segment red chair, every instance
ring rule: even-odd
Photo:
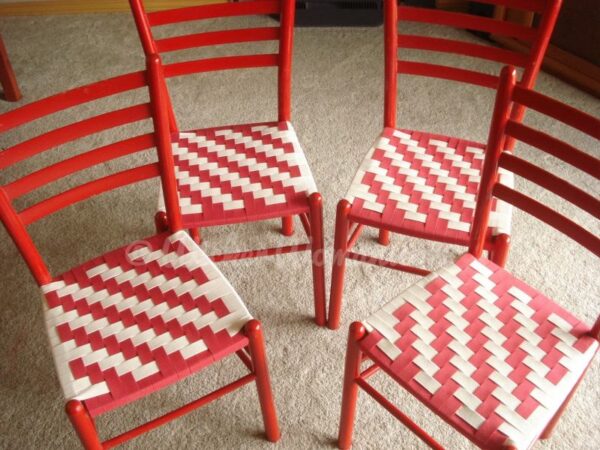
[[[597,351],[600,337],[600,315],[591,328],[553,301],[483,256],[494,199],[507,202],[554,227],[596,255],[600,257],[600,237],[542,203],[497,181],[498,171],[502,168],[539,186],[600,220],[600,200],[594,195],[503,149],[506,139],[518,139],[599,180],[600,160],[546,133],[522,124],[511,116],[511,103],[530,108],[583,132],[600,141],[600,120],[535,92],[515,85],[516,75],[512,66],[503,71],[492,123],[469,250],[452,265],[431,273],[361,323],[352,323],[348,342],[339,441],[339,448],[350,448],[358,389],[364,390],[434,449],[443,447],[367,382],[368,377],[380,369],[449,424],[481,448],[529,449],[536,439],[547,439]],[[361,372],[360,366],[363,359],[371,359],[374,365]]]
[[[293,216],[298,215],[310,241],[304,244],[226,254],[213,257],[215,261],[228,260],[311,250],[316,324],[324,325],[326,320],[325,290],[323,252],[322,198],[318,192],[305,157],[291,123],[291,69],[293,30],[295,9],[293,0],[264,0],[205,5],[157,12],[146,14],[142,0],[130,0],[133,13],[145,54],[164,53],[193,48],[250,42],[279,41],[278,54],[237,55],[184,61],[164,65],[164,73],[167,78],[202,72],[249,68],[278,67],[278,118],[275,122],[235,125],[182,132],[178,129],[172,107],[170,109],[173,150],[183,223],[195,240],[200,243],[199,227],[251,222],[281,217],[283,235],[293,235]],[[280,26],[204,32],[154,40],[152,28],[191,21],[260,14],[280,15]],[[164,213],[159,212],[156,219],[157,226],[160,230],[166,226]]]
[[[27,105],[0,116],[0,129],[2,133],[71,107],[110,97],[112,101],[121,101],[123,93],[149,87],[150,101],[103,113],[50,131],[17,144],[0,152],[0,169],[7,178],[7,168],[66,143],[107,130],[152,119],[155,128],[150,133],[137,135],[67,158],[0,186],[0,219],[22,255],[43,293],[46,324],[59,379],[67,399],[66,411],[85,449],[111,448],[184,414],[252,381],[256,382],[268,440],[278,441],[279,430],[272,396],[260,322],[251,317],[242,301],[214,264],[183,229],[178,207],[165,104],[166,99],[158,58],[150,57],[148,72],[135,72],[74,89]],[[51,275],[27,230],[27,226],[52,213],[106,191],[160,176],[164,191],[170,230],[106,253],[57,276]],[[102,443],[93,418],[178,381],[231,354],[237,354],[249,371],[246,375],[203,397]],[[133,154],[138,155],[136,166],[80,184],[18,211],[13,207],[13,201],[43,186],[89,168]],[[158,162],[139,163],[152,147],[158,148]]]
[[[541,15],[536,29],[497,20],[473,16],[468,14],[425,9],[398,5],[395,0],[385,0],[385,87],[384,130],[364,159],[344,199],[338,202],[328,325],[331,329],[339,328],[343,293],[345,267],[347,258],[421,275],[428,274],[428,270],[372,257],[351,251],[364,226],[379,228],[379,242],[386,246],[391,232],[441,242],[467,246],[484,154],[484,144],[460,138],[437,135],[426,132],[396,128],[397,74],[409,74],[446,79],[496,89],[499,77],[475,71],[434,64],[398,59],[397,48],[449,53],[523,67],[520,85],[529,88],[533,86],[560,8],[561,0],[485,0],[481,2],[533,11]],[[404,22],[418,22],[469,29],[517,38],[530,44],[530,52],[523,53],[455,40],[398,33],[397,22],[401,28]],[[510,226],[510,209],[499,201],[494,207],[490,223],[490,232],[485,246],[494,262],[503,266],[508,253]],[[524,110],[517,107],[512,114],[517,121],[522,118]],[[509,185],[513,179],[511,173],[501,173],[504,182]]]

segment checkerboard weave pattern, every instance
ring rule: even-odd
[[[470,228],[473,219],[484,156],[485,145],[460,139],[414,131],[386,128],[364,159],[345,197],[351,204],[350,218],[361,223],[401,233],[463,245],[468,245]],[[510,234],[511,206],[507,203],[495,200],[490,218],[491,236],[503,233]],[[513,173],[500,170],[500,182],[509,186],[513,184]]]
[[[238,295],[212,262],[184,231],[169,235],[163,234],[108,253],[67,272],[41,288],[45,298],[45,314],[49,337],[60,381],[66,398],[84,400],[91,414],[96,415],[149,393],[192,373],[218,359],[247,345],[247,338],[239,331],[251,317]]]
[[[388,369],[396,380],[434,411],[482,448],[497,449],[509,444],[526,450],[541,433],[590,362],[598,347],[598,342],[587,334],[590,328],[552,301],[488,260],[466,254],[453,265],[437,271],[426,277],[379,310],[364,322],[369,333],[361,342],[361,348],[381,366]]]
[[[173,137],[173,150],[182,216],[185,227],[213,225],[271,218],[297,214],[308,211],[308,196],[317,190],[306,159],[293,128],[289,122],[280,122],[251,125],[238,125],[181,133]],[[161,192],[159,210],[164,211]]]

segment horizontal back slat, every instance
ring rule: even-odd
[[[85,153],[77,155],[41,169],[16,180],[4,186],[4,189],[9,196],[14,199],[26,194],[38,188],[61,178],[104,162],[119,158],[134,153],[151,148],[155,146],[155,138],[153,132],[107,145]]]
[[[510,120],[507,124],[505,130],[506,134],[513,137],[518,140],[535,147],[577,168],[598,179],[600,178],[600,161],[592,156],[565,142],[545,133],[514,121]]]
[[[600,238],[599,238],[583,227],[543,204],[519,192],[500,183],[495,183],[493,190],[493,195],[497,198],[513,205],[520,209],[545,222],[572,239],[598,256],[600,256]]]
[[[504,151],[499,160],[499,166],[538,185],[568,201],[600,220],[600,200],[592,195],[557,176],[527,161]]]
[[[475,71],[451,67],[435,64],[407,61],[398,61],[397,68],[398,73],[427,76],[432,77],[474,84],[484,87],[496,89],[499,81],[498,77]]]
[[[54,113],[101,98],[139,88],[146,86],[145,71],[139,71],[115,77],[60,93],[28,104],[11,111],[0,115],[0,133],[5,132],[16,127]]]
[[[62,209],[72,204],[113,189],[155,177],[160,176],[160,171],[158,163],[152,163],[146,165],[137,167],[106,176],[75,187],[40,202],[20,212],[21,219],[26,226],[46,216]]]
[[[166,78],[179,76],[188,74],[224,70],[247,68],[251,68],[270,67],[278,65],[278,54],[263,54],[261,55],[252,55],[232,56],[202,59],[168,64],[163,67]]]
[[[151,26],[160,26],[175,23],[215,18],[224,17],[230,17],[250,15],[260,15],[279,14],[280,10],[280,5],[279,1],[250,1],[246,2],[239,2],[223,3],[208,5],[204,5],[154,12],[148,14],[149,22]]]
[[[546,0],[473,0],[473,2],[489,4],[501,6],[505,6],[511,8],[521,9],[522,10],[540,13],[545,9],[546,4]]]
[[[149,103],[144,103],[99,115],[55,129],[31,139],[22,142],[12,147],[0,152],[0,169],[3,169],[22,160],[54,147],[105,130],[152,117],[151,109]]]
[[[579,110],[558,101],[545,96],[537,92],[516,86],[513,93],[513,99],[514,101],[551,117],[600,140],[600,120]]]
[[[537,34],[536,29],[504,21],[462,13],[451,12],[439,10],[427,9],[403,6],[398,6],[398,22],[407,21],[435,24],[486,32],[497,35],[512,37],[528,42],[533,41]]]
[[[458,54],[468,56],[475,57],[507,64],[523,67],[527,64],[528,60],[527,55],[513,51],[498,48],[487,45],[475,44],[457,40],[405,34],[400,34],[398,37],[398,48],[406,48]]]
[[[215,31],[173,37],[155,40],[159,52],[169,52],[206,46],[247,42],[251,42],[275,40],[279,40],[280,29],[276,27],[262,27],[255,28]]]

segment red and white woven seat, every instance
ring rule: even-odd
[[[437,271],[423,279],[367,319],[364,324],[369,332],[359,345],[364,352],[432,410],[482,448],[495,449],[511,445],[519,449],[528,449],[544,430],[582,375],[598,348],[598,341],[589,334],[591,328],[549,299],[485,258],[478,259],[467,253],[453,265]]]
[[[416,131],[386,128],[363,160],[345,197],[351,205],[349,217],[353,221],[380,228],[424,238],[465,245],[469,243],[469,233],[474,215],[476,196],[479,186],[486,145],[466,140]],[[495,201],[489,224],[491,235],[510,234],[511,220],[511,206],[501,201]],[[507,171],[500,171],[500,182],[509,186],[513,186],[513,175]]]
[[[107,253],[63,274],[41,288],[46,299],[45,312],[47,327],[60,381],[67,399],[83,400],[91,414],[96,415],[154,391],[248,345],[248,338],[240,332],[251,317],[241,299],[213,263],[183,230],[171,235],[162,234]]]
[[[180,133],[173,135],[173,151],[183,224],[191,228],[200,226],[225,224],[249,220],[259,220],[308,212],[308,196],[317,191],[315,183],[293,127],[288,121],[268,123],[227,126]],[[161,192],[158,210],[165,211]]]

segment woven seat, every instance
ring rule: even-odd
[[[479,187],[484,156],[485,145],[465,140],[416,131],[386,128],[366,156],[357,172],[345,198],[351,205],[349,217],[353,221],[392,231],[445,242],[466,245],[469,241],[469,233],[474,215],[476,195]],[[495,201],[490,220],[490,236],[501,234],[510,234],[511,206],[501,201]],[[500,171],[500,181],[509,186],[513,186],[513,177],[510,172]]]
[[[249,340],[240,332],[251,317],[238,295],[212,262],[183,230],[171,235],[164,234],[109,252],[65,273],[42,287],[46,302],[45,312],[48,331],[60,381],[66,398],[84,401],[91,414],[96,415],[138,398],[184,377],[217,360],[246,346]]]
[[[183,224],[188,227],[225,224],[305,213],[309,210],[308,196],[317,190],[305,156],[290,122],[273,123],[238,125],[177,133],[173,138],[173,151]],[[161,193],[158,210],[165,211]]]
[[[397,381],[445,420],[482,448],[493,449],[511,445],[519,449],[527,449],[539,436],[565,400],[589,364],[598,347],[598,341],[591,336],[589,327],[558,305],[490,261],[467,253],[453,265],[437,271],[415,284],[393,301],[387,304],[364,322],[369,333],[359,344],[362,350]]]

